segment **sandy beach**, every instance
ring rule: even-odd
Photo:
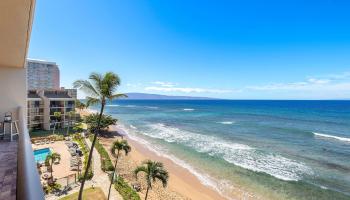
[[[158,155],[145,147],[140,143],[128,137],[127,139],[132,148],[131,152],[127,157],[123,156],[121,160],[120,164],[118,168],[120,174],[124,175],[129,182],[130,183],[136,182],[136,180],[133,176],[132,171],[136,166],[142,163],[142,161],[149,159],[159,161],[163,163],[165,167],[169,172],[170,177],[169,182],[167,188],[163,188],[158,182],[149,195],[150,199],[196,199],[200,200],[221,199],[225,199],[219,194],[214,190],[204,185],[192,174],[186,169],[175,163],[169,159]],[[109,149],[112,142],[118,138],[119,139],[121,137],[115,136],[117,138],[100,138],[100,142],[104,145],[106,149]],[[116,126],[112,126],[111,131],[120,133],[124,131]],[[146,185],[142,179],[142,178],[139,178],[144,189]],[[146,190],[142,190],[142,196],[144,191]]]
[[[205,200],[225,200],[226,198],[221,195],[214,189],[201,183],[197,177],[185,168],[179,165],[168,158],[152,151],[134,138],[128,137],[126,131],[122,129],[122,126],[114,125],[109,128],[109,131],[112,132],[113,137],[99,137],[99,141],[104,146],[106,150],[110,149],[112,144],[115,140],[123,138],[128,140],[128,141],[133,150],[127,156],[121,155],[117,168],[119,174],[130,184],[137,183],[141,183],[142,189],[139,193],[142,199],[144,198],[146,187],[146,183],[141,175],[137,181],[132,171],[145,160],[149,159],[162,162],[168,171],[170,176],[168,186],[164,189],[160,182],[158,182],[154,185],[152,190],[149,193],[148,199],[154,200],[167,199],[182,199]],[[242,194],[237,192],[232,198],[235,199],[243,199]],[[85,110],[80,111],[80,115],[84,116],[92,112],[89,110]],[[114,164],[115,157],[108,151]]]

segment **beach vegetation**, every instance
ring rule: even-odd
[[[80,121],[79,123],[75,123],[73,127],[73,131],[76,133],[80,133],[84,131],[83,125]]]
[[[54,117],[55,117],[53,130],[53,134],[55,134],[55,130],[57,126],[58,122],[59,123],[61,119],[61,112],[54,112]]]
[[[139,172],[143,172],[145,174],[145,178],[147,183],[147,187],[146,191],[145,200],[147,200],[149,189],[152,189],[152,184],[157,180],[161,181],[163,187],[166,187],[168,182],[169,176],[169,175],[166,169],[164,168],[163,163],[149,160],[146,160],[139,166],[134,170],[134,174],[137,180]]]
[[[121,177],[118,177],[116,181],[114,182],[114,186],[115,188],[118,192],[123,198],[123,200],[139,200],[141,199],[138,193]]]
[[[84,138],[80,136],[82,135],[77,134],[73,136],[74,140],[75,141],[76,141],[80,147],[81,151],[82,150],[84,158],[82,174],[85,174],[85,171],[87,174],[85,178],[88,180],[92,179],[93,175],[92,165],[89,166],[89,168],[87,168],[87,163],[89,152],[89,150],[84,141],[83,142]],[[81,182],[83,180],[84,176],[80,175],[79,174],[78,179]],[[88,169],[90,170],[87,170]]]
[[[101,163],[101,167],[102,171],[106,172],[107,171],[114,171],[114,167],[111,160],[109,155],[108,153],[103,146],[99,141],[98,139],[95,144],[95,147],[98,152],[100,155]],[[93,136],[92,135],[89,138],[91,142],[93,140]]]
[[[79,100],[77,99],[75,102],[75,107],[81,111],[87,108],[87,105]]]
[[[87,167],[89,170],[91,163],[92,155],[97,138],[98,134],[100,133],[101,125],[101,121],[105,106],[107,100],[111,101],[112,100],[124,97],[128,97],[124,94],[116,94],[117,89],[121,83],[121,81],[118,75],[112,72],[108,72],[102,75],[98,73],[91,73],[88,80],[78,80],[74,82],[74,87],[82,90],[87,95],[86,99],[87,99],[86,106],[95,105],[99,105],[100,109],[97,120],[96,127],[94,130],[94,137],[92,143],[92,147],[91,147],[87,161]],[[84,186],[88,171],[85,171],[84,176],[81,183],[78,199],[81,200]]]
[[[73,111],[71,111],[66,114],[68,114],[67,117],[68,118],[67,129],[66,135],[69,135],[70,127],[72,126],[72,122],[73,122],[76,115],[77,114]]]
[[[128,155],[128,154],[131,150],[131,148],[127,141],[128,140],[116,140],[113,144],[111,148],[111,153],[116,157],[115,161],[114,168],[111,179],[111,184],[110,182],[109,190],[108,194],[107,199],[109,199],[111,187],[115,180],[117,164],[119,159],[120,153],[123,152],[126,154],[124,155]]]
[[[48,184],[43,185],[43,190],[45,194],[48,194],[53,192],[56,191],[60,190],[61,187],[63,187],[59,184],[55,182],[51,183],[53,184],[47,185]]]
[[[101,117],[101,120],[99,114],[89,114],[91,115],[87,115],[84,119],[84,121],[88,126],[88,132],[93,133],[95,132],[98,127],[98,122],[101,122],[99,123],[99,127],[101,130],[105,130],[108,129],[109,126],[114,125],[115,125],[117,121],[118,120],[109,115],[104,115],[104,113]]]
[[[46,159],[45,160],[45,166],[49,167],[51,175],[50,179],[53,180],[53,164],[57,161],[59,162],[61,159],[61,155],[58,153],[54,152],[54,153],[47,155]]]

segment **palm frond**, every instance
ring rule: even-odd
[[[80,89],[89,96],[94,97],[92,98],[96,98],[100,96],[100,93],[89,81],[85,80],[78,80],[73,83],[73,87],[77,89]]]
[[[138,175],[137,177],[138,173],[142,172],[147,173],[148,171],[148,169],[144,166],[139,166],[135,168],[134,173],[134,174],[137,180]]]
[[[154,179],[155,178],[161,181],[164,188],[165,187],[167,186],[169,176],[167,171],[163,171],[162,173],[158,173],[154,175]]]
[[[91,97],[87,97],[86,107],[87,106],[88,107],[92,105],[95,105],[101,102],[100,99]]]
[[[118,93],[119,94],[114,94],[110,96],[109,95],[109,100],[111,100],[123,98],[127,98],[128,96],[126,94]]]

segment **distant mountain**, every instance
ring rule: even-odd
[[[182,96],[172,96],[155,94],[141,93],[127,93],[125,94],[129,97],[124,99],[127,100],[213,100],[216,98],[200,97]]]

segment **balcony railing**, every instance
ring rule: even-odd
[[[18,110],[20,132],[18,140],[18,152],[17,159],[18,157],[17,176],[17,200],[44,200],[44,195],[40,181],[39,175],[37,169],[34,158],[31,142],[27,128],[25,123],[24,116],[25,116],[24,109],[20,107]]]

